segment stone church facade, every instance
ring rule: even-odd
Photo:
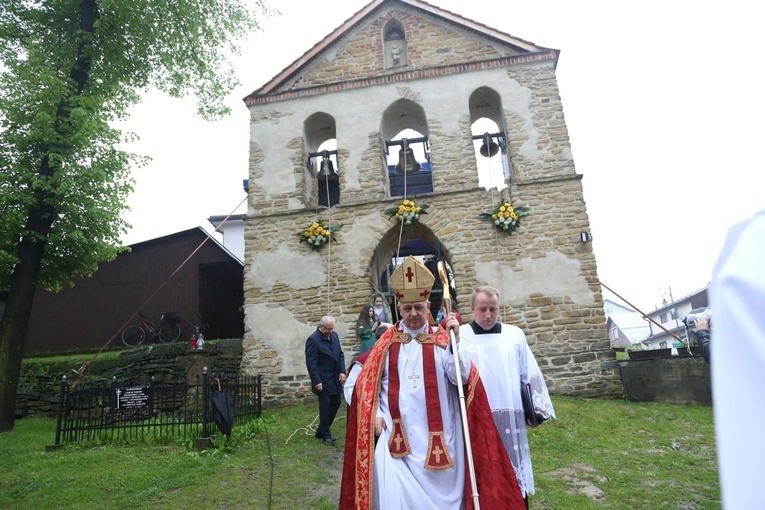
[[[558,53],[416,0],[376,0],[368,4],[273,79],[244,99],[251,113],[248,216],[245,220],[245,329],[242,370],[264,375],[264,401],[279,404],[311,395],[304,360],[304,344],[323,314],[333,314],[348,364],[359,348],[354,329],[361,308],[376,290],[390,296],[386,281],[398,258],[413,253],[434,267],[437,260],[445,260],[453,268],[459,309],[464,321],[472,320],[469,304],[472,287],[489,284],[501,290],[501,320],[522,327],[547,379],[551,393],[585,396],[621,394],[618,370],[607,336],[596,263],[590,244],[581,240],[590,234],[580,175],[576,173],[555,75]],[[479,215],[490,212],[500,201],[529,209],[514,232],[508,236]],[[331,242],[317,251],[301,241],[301,233],[319,219],[327,226],[342,225]],[[384,212],[407,198],[428,209],[413,225],[403,227]],[[432,299],[436,316],[441,293],[437,283]],[[479,171],[496,176],[479,186]]]

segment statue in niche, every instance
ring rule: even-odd
[[[391,48],[391,53],[392,57],[393,65],[399,65],[400,61],[400,49],[401,49],[399,45],[393,45]]]

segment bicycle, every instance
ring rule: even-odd
[[[174,312],[163,312],[157,325],[149,320],[139,311],[138,313],[139,321],[126,327],[123,331],[121,337],[124,344],[129,347],[134,347],[142,344],[145,340],[149,333],[152,340],[158,340],[162,343],[171,343],[177,341],[181,336],[182,332],[180,320]]]

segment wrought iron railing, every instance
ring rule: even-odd
[[[154,440],[162,438],[208,438],[217,431],[211,399],[212,394],[218,389],[218,383],[231,394],[234,406],[233,425],[240,425],[260,416],[262,412],[262,397],[261,376],[227,374],[209,375],[206,368],[194,384],[155,384],[154,377],[149,384],[121,383],[115,377],[110,385],[102,383],[82,384],[72,390],[64,375],[62,379],[57,420],[55,444],[83,441]]]

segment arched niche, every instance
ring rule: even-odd
[[[398,19],[392,18],[385,25],[383,29],[383,41],[384,63],[386,69],[404,66],[408,64],[406,35],[402,24]]]

